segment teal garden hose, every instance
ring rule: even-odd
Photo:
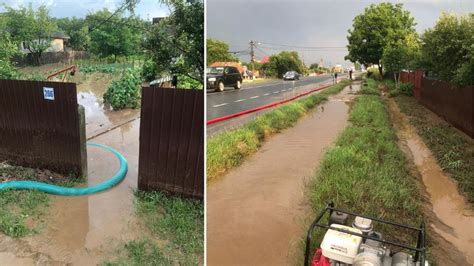
[[[88,143],[88,145],[93,146],[101,147],[110,151],[119,159],[120,164],[120,168],[118,172],[113,176],[107,180],[94,186],[77,188],[64,187],[50,184],[32,181],[13,181],[2,183],[0,183],[0,190],[7,189],[14,189],[37,190],[45,192],[51,194],[65,196],[78,196],[94,194],[108,189],[116,185],[122,181],[125,177],[127,173],[128,169],[128,165],[126,159],[119,152],[112,148],[104,145],[93,143]]]

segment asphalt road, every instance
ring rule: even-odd
[[[231,114],[261,106],[277,101],[289,98],[307,90],[312,85],[316,88],[324,83],[330,82],[332,79],[332,75],[321,75],[323,76],[311,77],[306,77],[296,81],[287,81],[279,80],[261,84],[244,84],[240,90],[236,90],[231,87],[226,87],[225,92],[207,92],[207,119],[209,120]],[[340,74],[339,77],[345,76],[348,74]]]

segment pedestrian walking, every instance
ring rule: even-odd
[[[349,72],[349,77],[351,81],[352,79],[352,69],[350,69]]]
[[[338,75],[336,71],[334,74],[334,81],[336,85],[337,83],[337,77]]]

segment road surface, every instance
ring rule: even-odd
[[[321,75],[323,76],[311,77],[306,77],[296,81],[286,81],[280,80],[262,84],[244,84],[240,90],[236,90],[230,87],[226,88],[225,92],[208,92],[207,97],[207,119],[210,120],[216,118],[261,106],[273,102],[288,98],[313,88],[332,82],[332,75]],[[346,74],[340,74],[338,78],[341,77],[346,76]]]

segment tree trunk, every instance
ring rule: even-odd
[[[394,81],[396,86],[396,88],[398,88],[397,81],[397,77],[395,72],[393,73],[394,77]]]
[[[382,79],[383,79],[383,73],[382,64],[378,64],[379,73]]]

